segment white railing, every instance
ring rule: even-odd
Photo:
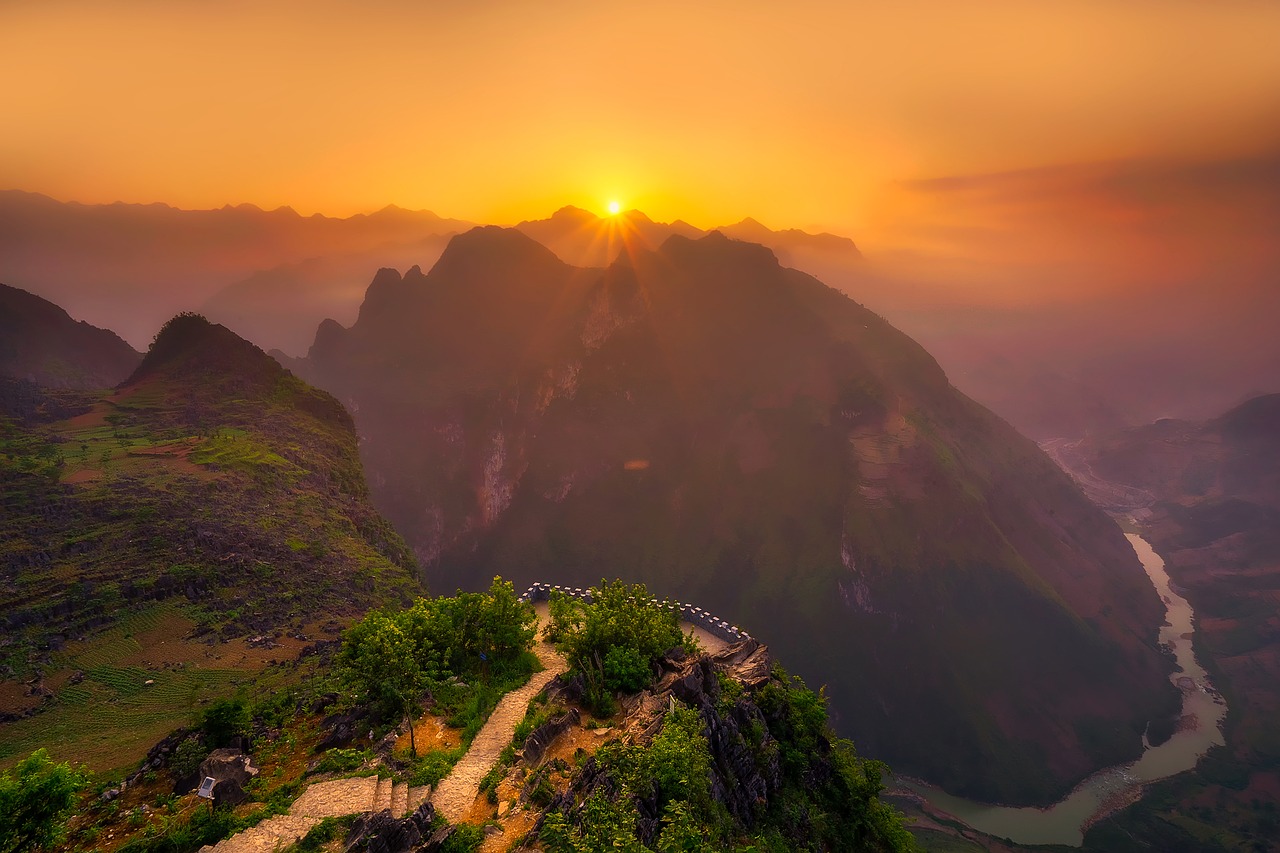
[[[679,611],[683,620],[699,627],[711,634],[728,642],[735,642],[752,639],[750,634],[725,620],[720,619],[699,607],[681,602],[662,602],[655,598],[655,602]],[[574,588],[535,581],[520,597],[521,601],[531,602],[546,601],[550,596],[551,592],[556,591],[569,596],[591,602],[590,589]]]

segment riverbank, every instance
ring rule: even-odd
[[[1150,783],[1192,768],[1212,746],[1224,744],[1222,727],[1227,705],[1194,655],[1195,615],[1189,603],[1173,589],[1163,562],[1148,542],[1136,533],[1125,533],[1166,608],[1165,625],[1160,629],[1159,642],[1170,650],[1178,665],[1170,679],[1182,690],[1183,700],[1180,725],[1171,737],[1159,746],[1149,746],[1137,761],[1102,769],[1081,782],[1067,797],[1052,806],[1019,808],[975,802],[951,795],[939,789],[909,780],[899,780],[923,799],[922,811],[944,820],[950,818],[987,835],[1021,844],[1051,844],[1081,847],[1085,831],[1094,824],[1139,800]]]

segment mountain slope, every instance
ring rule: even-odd
[[[26,291],[0,284],[0,375],[23,379],[48,387],[89,389],[110,387],[125,379],[142,357],[113,332],[73,320],[63,309]]]
[[[1101,765],[1136,755],[1146,722],[1177,707],[1155,640],[1161,605],[1122,535],[1035,446],[953,388],[929,354],[877,316],[804,274],[781,267],[769,249],[712,234],[697,240],[671,236],[658,251],[635,250],[601,272],[570,267],[517,231],[485,227],[458,236],[429,274],[380,272],[352,329],[324,324],[308,358],[311,378],[346,401],[357,415],[375,499],[415,548],[437,587],[474,586],[497,570],[521,583],[538,579],[584,586],[604,576],[641,580],[662,594],[697,600],[762,635],[810,681],[828,683],[837,725],[873,755],[960,792],[1007,803],[1047,801]]]
[[[255,347],[200,317],[185,315],[168,322],[133,375],[115,392],[52,397],[27,384],[17,393],[0,394],[0,506],[0,635],[0,721],[0,761],[32,739],[41,744],[60,738],[89,750],[110,749],[101,759],[121,760],[157,730],[184,720],[199,697],[217,694],[273,661],[295,656],[306,643],[300,632],[337,631],[337,623],[372,606],[404,600],[419,588],[412,554],[369,503],[350,417],[335,399],[302,383]],[[263,654],[242,638],[255,634],[262,649],[285,649]],[[160,683],[153,696],[142,688]]]

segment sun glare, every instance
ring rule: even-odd
[[[608,202],[607,208],[610,215],[617,215],[621,210],[621,204],[616,200],[612,200]]]

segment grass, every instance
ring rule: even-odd
[[[249,647],[237,637],[306,632],[332,621],[340,625],[368,607],[400,602],[419,590],[409,549],[369,504],[353,430],[336,401],[285,375],[268,394],[247,395],[238,386],[243,375],[274,377],[279,368],[258,352],[244,356],[248,362],[195,382],[164,376],[86,401],[88,412],[54,423],[27,425],[0,418],[0,638],[0,665],[7,667],[3,693],[19,711],[34,703],[21,683],[38,674],[55,695],[33,716],[0,724],[0,769],[41,747],[103,775],[129,767],[206,702],[243,692],[271,689],[299,676],[268,662],[296,654],[303,644],[288,642],[289,653]]]
[[[232,469],[245,471],[258,475],[263,473],[260,469],[275,469],[275,473],[297,474],[299,469],[264,443],[241,429],[221,429],[212,437],[201,443],[188,457],[193,463],[211,466],[220,470]]]
[[[239,671],[186,669],[151,674],[138,668],[98,667],[87,673],[83,683],[62,688],[50,707],[38,715],[0,726],[0,765],[6,766],[39,748],[46,747],[53,758],[87,764],[95,772],[106,774],[132,767],[148,748],[185,720],[205,701],[231,695],[247,674]],[[149,675],[157,682],[150,687],[142,684]]]

